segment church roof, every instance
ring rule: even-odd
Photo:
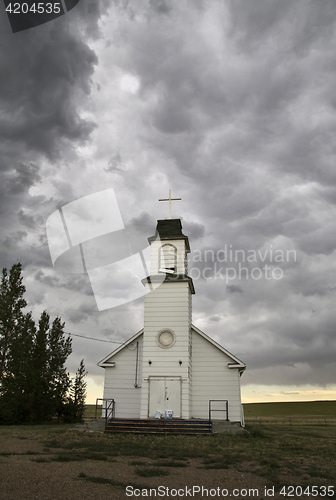
[[[97,362],[97,366],[104,367],[114,366],[114,362],[110,362],[110,359],[123,349],[126,347],[143,334],[144,330],[145,329],[142,329],[134,335],[116,349],[109,354],[98,363]]]
[[[179,219],[166,219],[162,220],[158,220],[156,229],[159,234],[161,238],[163,238],[168,237],[166,238],[173,237],[184,236],[182,232],[182,227],[181,220]]]
[[[191,293],[195,295],[195,289],[194,287],[192,278],[185,274],[176,274],[172,275],[166,275],[163,281],[162,280],[162,276],[154,275],[148,276],[142,279],[141,281],[144,286],[146,284],[144,283],[167,282],[174,282],[178,281],[180,282],[185,281],[183,282],[188,282],[190,289]]]
[[[213,345],[225,354],[232,359],[232,363],[228,364],[229,368],[238,368],[241,373],[246,369],[246,365],[240,359],[235,356],[222,346],[215,341],[210,337],[200,330],[194,325],[191,325],[191,329]],[[110,360],[118,353],[134,341],[144,333],[144,329],[142,329],[134,335],[111,353],[109,354],[96,365],[104,368],[107,367],[114,367],[114,362]]]
[[[188,237],[182,233],[182,225],[180,219],[165,219],[163,220],[158,220],[157,222],[156,231],[154,236],[148,238],[148,242],[150,243],[155,240],[159,236],[161,240],[176,239],[184,239],[186,244],[187,252],[190,252],[190,247]]]
[[[241,369],[238,371],[243,372],[246,368],[246,364],[244,363],[238,358],[231,353],[226,349],[203,332],[194,325],[191,325],[191,329],[200,335],[206,340],[210,342],[213,345],[220,350],[225,354],[232,359],[233,363],[229,363],[229,367],[232,368],[237,368]]]

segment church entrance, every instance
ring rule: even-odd
[[[181,377],[149,377],[149,408],[148,417],[155,417],[156,412],[159,411],[165,418],[165,412],[169,410],[173,411],[173,418],[181,418]]]

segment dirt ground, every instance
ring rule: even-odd
[[[235,498],[265,498],[264,489],[265,485],[262,479],[252,473],[242,473],[233,469],[207,470],[201,467],[201,459],[191,459],[186,468],[166,468],[169,475],[162,477],[139,477],[135,471],[140,467],[132,464],[138,457],[117,457],[114,462],[92,460],[64,462],[48,461],[52,456],[52,451],[49,456],[42,442],[30,438],[23,439],[1,435],[0,440],[0,500],[84,500],[106,498],[119,500],[129,498],[222,498],[231,496]],[[121,486],[91,482],[88,478],[103,478],[121,483]],[[141,458],[139,462],[155,467],[155,461]],[[258,488],[258,495],[248,490]],[[283,498],[276,495],[272,498]],[[238,490],[243,490],[240,495]]]

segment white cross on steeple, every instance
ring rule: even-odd
[[[159,201],[169,201],[169,219],[171,219],[171,201],[181,200],[181,198],[171,198],[171,189],[169,189],[169,198],[163,199],[159,199]]]

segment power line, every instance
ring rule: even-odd
[[[69,335],[78,337],[83,338],[89,340],[104,342],[109,343],[113,343],[121,345],[125,342],[119,342],[107,340],[94,338],[90,337],[88,337],[81,335],[68,332],[63,332]]]

